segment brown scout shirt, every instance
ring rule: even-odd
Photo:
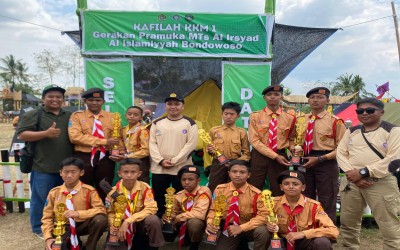
[[[318,237],[326,237],[333,240],[337,239],[339,232],[337,228],[329,217],[324,211],[320,203],[316,201],[301,195],[295,207],[299,205],[303,207],[303,211],[299,214],[294,216],[295,218],[297,230],[298,232],[302,231],[307,239],[310,239]],[[283,205],[284,204],[291,206],[287,200],[285,195],[277,197],[274,197],[274,211],[278,218],[279,233],[283,238],[288,233],[289,217]],[[314,219],[312,218],[314,213]]]
[[[75,211],[79,212],[79,217],[74,220],[77,222],[82,222],[94,217],[95,215],[100,214],[106,214],[106,210],[103,203],[99,197],[98,193],[92,186],[84,184],[80,182],[72,189],[78,191],[75,195],[72,196],[72,201]],[[47,197],[46,204],[43,211],[42,224],[42,229],[44,240],[46,240],[53,237],[52,232],[54,224],[54,220],[55,212],[59,203],[63,203],[66,204],[66,195],[62,193],[69,190],[67,188],[64,184],[51,189]]]
[[[129,126],[127,126],[122,129],[122,133],[123,141],[125,145],[127,155],[126,158],[133,158],[140,159],[149,156],[149,131],[139,123],[137,125],[129,129]]]
[[[235,126],[231,127],[227,127],[226,125],[219,125],[221,126],[216,126],[210,129],[210,133],[209,133],[215,147],[217,147],[219,152],[225,155],[228,159],[232,160],[236,159],[248,161],[250,160],[250,147],[246,130]]]
[[[266,224],[269,213],[264,205],[263,201],[261,199],[261,191],[255,187],[247,183],[239,189],[243,192],[238,196],[240,218],[239,216],[239,223],[243,231],[249,231]],[[226,218],[229,208],[230,202],[233,196],[233,192],[237,190],[231,182],[225,184],[221,184],[217,186],[214,192],[213,201],[217,196],[221,195],[225,195],[227,199],[227,205],[224,213],[223,214],[222,219]],[[207,224],[211,224],[214,218],[215,214],[214,206],[214,202],[212,202],[209,212],[207,216]]]
[[[72,144],[74,144],[74,150],[90,154],[92,147],[105,146],[108,150],[107,142],[107,138],[111,138],[111,133],[113,128],[112,123],[113,113],[101,110],[99,114],[99,120],[101,121],[104,134],[104,139],[101,139],[92,135],[92,132],[94,124],[94,114],[87,110],[75,111],[72,115],[71,114],[68,130],[69,137]],[[122,139],[119,148],[122,149],[123,147]]]
[[[211,203],[211,192],[209,188],[204,186],[199,186],[191,193],[193,196],[193,204],[191,210],[186,212],[183,208],[186,208],[186,203],[188,200],[188,196],[185,194],[190,194],[186,190],[182,190],[175,195],[174,202],[172,217],[178,222],[185,221],[189,219],[194,218],[205,220],[209,207]]]
[[[137,202],[135,208],[134,213],[126,220],[129,224],[142,221],[149,215],[154,215],[158,210],[156,201],[154,199],[153,191],[147,183],[137,180],[132,189],[127,191],[129,195],[138,192]],[[115,217],[114,207],[113,203],[114,201],[111,195],[116,191],[118,185],[118,192],[123,195],[123,181],[121,180],[117,185],[113,187],[111,191],[108,194],[105,201],[107,210],[109,225],[112,225]]]
[[[345,126],[342,119],[329,114],[326,110],[316,115],[320,118],[315,120],[314,124],[313,135],[313,145],[312,150],[333,151],[325,155],[329,161],[336,158],[336,149],[347,128]],[[306,118],[306,123],[305,130],[307,130],[307,124],[313,115],[314,114],[310,113],[302,116]],[[305,136],[305,131],[304,135]]]
[[[250,116],[250,121],[248,130],[249,134],[249,140],[251,144],[257,151],[263,155],[267,156],[269,158],[274,159],[279,155],[268,147],[269,129],[269,124],[272,119],[273,112],[267,107],[263,108],[265,109],[259,111],[253,112]],[[277,117],[277,143],[278,149],[290,148],[294,146],[294,126],[296,119],[295,117],[283,111],[281,107],[276,111]]]

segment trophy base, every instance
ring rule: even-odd
[[[216,157],[218,158],[217,159],[219,163],[219,165],[223,165],[227,163],[229,163],[229,159],[227,159],[224,155],[220,155]]]
[[[172,223],[165,223],[164,225],[163,223],[162,229],[162,233],[169,234],[173,234],[174,232]]]
[[[291,162],[292,166],[296,166],[297,167],[302,165],[301,162],[301,157],[299,156],[294,156],[291,158]]]
[[[272,239],[271,241],[271,245],[269,249],[278,250],[282,250],[286,249],[284,245],[284,243],[283,239],[279,239],[281,238],[277,239]]]
[[[217,241],[218,235],[216,234],[209,234],[211,235],[207,235],[206,240],[205,238],[204,243],[206,243],[206,244],[215,246],[217,245]]]
[[[116,156],[120,155],[119,149],[113,149],[112,148],[111,153],[112,156]]]
[[[106,245],[113,246],[120,246],[119,240],[117,235],[115,235],[109,234],[109,238],[107,242],[106,241]]]
[[[54,243],[51,245],[51,249],[54,250],[61,250],[61,244],[56,243],[58,244]]]

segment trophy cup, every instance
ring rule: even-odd
[[[172,234],[174,233],[173,226],[171,222],[171,218],[174,200],[174,196],[175,190],[173,187],[170,187],[166,189],[165,200],[166,204],[165,207],[166,209],[164,214],[166,218],[167,222],[163,224],[162,231],[164,233],[168,234]]]
[[[307,124],[306,119],[305,117],[298,117],[295,124],[296,136],[294,139],[295,146],[293,155],[291,159],[291,163],[294,168],[298,168],[302,165],[301,162],[301,158],[304,154],[301,144],[302,146],[304,142],[304,135],[306,128]]]
[[[121,194],[122,195],[117,196],[114,202],[113,203],[115,215],[115,217],[113,221],[112,226],[118,228],[121,226],[127,204],[127,200],[125,196]],[[117,234],[112,234],[110,229],[110,235],[108,240],[106,244],[112,246],[119,246],[119,240]]]
[[[225,195],[218,195],[214,201],[214,208],[215,214],[212,224],[217,227],[220,227],[221,219],[226,209],[227,204],[226,197]],[[216,245],[216,243],[218,236],[219,233],[215,234],[209,234],[204,242],[212,245]]]
[[[52,250],[61,250],[62,238],[61,236],[65,234],[65,229],[66,219],[64,215],[66,208],[66,204],[64,203],[58,203],[56,207],[55,215],[55,219],[53,231],[53,235],[57,237],[55,241],[52,245]]]
[[[112,124],[113,128],[111,133],[111,137],[114,138],[119,138],[121,137],[120,133],[121,127],[121,121],[120,114],[117,112],[115,112],[112,119]],[[119,150],[118,145],[113,145],[111,151],[111,155],[113,156],[117,156],[120,154]]]
[[[264,205],[267,209],[269,211],[269,215],[267,219],[270,223],[276,224],[277,220],[277,216],[274,212],[273,207],[274,209],[274,203],[273,199],[271,195],[272,194],[270,190],[263,190],[261,195]],[[273,237],[271,240],[271,244],[270,249],[274,249],[283,250],[284,248],[283,239],[281,239],[276,232],[273,233]]]
[[[201,139],[205,142],[207,146],[213,144],[211,138],[208,133],[206,133],[204,129],[198,129],[198,133]],[[215,146],[215,151],[213,155],[214,158],[215,156],[219,163],[219,165],[224,165],[224,164],[229,162],[229,160],[223,154],[219,152],[217,148]]]

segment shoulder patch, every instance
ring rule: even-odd
[[[202,193],[199,197],[199,199],[206,199],[209,197],[204,193]]]
[[[337,119],[337,124],[340,125],[344,124],[344,121],[341,119]]]

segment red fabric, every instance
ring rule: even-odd
[[[78,241],[75,225],[74,219],[70,218],[69,217],[71,235],[70,239],[71,243],[71,250],[80,250],[80,247]],[[74,190],[70,192],[64,190],[63,194],[67,196],[67,200],[66,202],[67,208],[73,210],[73,204],[72,197],[70,198],[68,198],[69,195],[73,196],[74,195],[77,193],[76,190]],[[71,207],[69,207],[68,203],[70,200]],[[75,241],[75,245],[74,243]]]
[[[233,224],[235,225],[239,225],[239,207],[238,200],[239,194],[243,194],[241,193],[243,192],[239,189],[233,192],[237,192],[238,194],[237,196],[232,196],[232,198],[230,202],[228,213],[226,217],[224,226],[223,231],[226,231],[233,216]]]
[[[0,214],[1,216],[5,216],[6,215],[5,212],[3,199],[4,198],[0,197]]]
[[[94,125],[92,133],[92,135],[98,138],[103,139],[104,139],[104,134],[101,122],[96,115],[95,117],[94,115]],[[105,156],[106,152],[106,150],[104,146],[101,146],[99,147],[100,151],[100,155],[99,160],[100,160]],[[93,158],[97,151],[97,147],[92,147],[91,154],[91,163],[93,167]]]
[[[127,230],[126,233],[126,240],[128,244],[128,248],[129,250],[132,246],[132,240],[134,236],[136,229],[135,224],[133,223],[129,225]],[[126,219],[130,217],[131,215],[130,207],[129,204],[134,201],[137,194],[137,192],[131,194],[129,198],[127,197],[130,201],[126,207],[125,214],[124,218]]]
[[[304,147],[304,151],[305,155],[311,154],[310,153],[313,147],[313,132],[315,120],[318,118],[312,114],[308,123],[306,132],[305,136]]]
[[[286,212],[289,216],[288,220],[289,222],[288,227],[288,231],[285,233],[296,232],[297,232],[296,222],[295,220],[295,216],[299,214],[303,211],[303,207],[299,205],[296,206],[292,212],[289,205],[283,204],[283,206]],[[293,243],[292,245],[288,240],[287,248],[285,249],[290,250],[294,250],[295,248],[295,244]]]
[[[348,120],[351,120],[352,122],[352,126],[356,126],[360,124],[359,120],[358,119],[357,115],[355,111],[357,107],[356,108],[356,104],[352,104],[345,109],[338,113],[336,113],[336,117],[337,116],[340,118],[345,122]]]
[[[269,134],[268,145],[275,153],[277,150],[277,114],[273,113],[275,114],[272,114],[272,118],[269,124]]]
[[[187,211],[191,211],[192,208],[194,203],[194,199],[197,195],[197,193],[195,194],[185,193],[186,197],[187,197],[185,206],[185,210]],[[183,245],[185,236],[185,234],[187,226],[187,221],[185,221],[181,226],[179,232],[179,250],[180,250]]]

